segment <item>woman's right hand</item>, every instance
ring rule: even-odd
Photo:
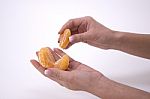
[[[113,44],[115,41],[114,37],[115,32],[111,30],[99,23],[91,17],[87,16],[86,17],[78,18],[69,20],[66,24],[65,23],[59,32],[59,34],[63,33],[64,30],[68,28],[69,29],[70,29],[72,33],[70,38],[69,39],[70,42],[68,46],[66,47],[68,48],[72,45],[78,42],[83,42],[96,47],[104,49],[108,49],[112,48]],[[59,43],[59,40],[58,41]]]

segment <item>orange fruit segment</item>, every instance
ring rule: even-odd
[[[45,47],[46,48],[41,48],[39,52],[38,51],[38,55],[39,63],[45,68],[53,68],[53,67],[63,70],[67,70],[69,63],[69,56],[65,54],[65,55],[62,56],[59,60],[55,61],[54,57],[50,49]]]
[[[41,48],[38,54],[39,61],[41,65],[45,68],[50,68],[54,67],[54,64],[55,60],[50,50],[48,49],[50,48]]]
[[[68,69],[69,61],[69,56],[68,55],[64,55],[62,58],[57,61],[56,61],[54,65],[55,65],[55,68],[60,68],[58,69],[64,70]]]
[[[59,46],[64,49],[65,48],[66,48],[69,43],[69,37],[71,36],[71,32],[70,29],[66,29],[61,35],[60,33],[60,42]]]

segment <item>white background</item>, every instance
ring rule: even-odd
[[[150,4],[149,0],[0,0],[0,66],[0,99],[85,99],[99,99],[97,97],[85,92],[78,92],[72,91],[62,87],[55,82],[50,80],[42,75],[30,64],[29,60],[33,58],[37,60],[35,53],[38,50],[42,47],[48,46],[52,48],[58,47],[57,38],[58,37],[57,33],[63,24],[67,21],[72,18],[87,16],[91,16],[95,18],[95,19],[109,28],[116,30],[143,33],[150,33]],[[129,55],[119,51],[109,50],[104,50],[93,47],[87,45],[82,43],[76,44],[66,51],[73,58],[98,70],[111,79],[130,86],[145,90],[146,91],[150,91],[150,62],[149,60]]]

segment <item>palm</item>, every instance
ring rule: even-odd
[[[59,70],[55,68],[51,68],[54,69],[57,71],[61,72],[61,74],[57,72],[56,75],[52,76],[46,76],[49,78],[55,81],[61,85],[70,89],[75,90],[88,90],[89,86],[93,85],[94,84],[90,82],[92,81],[93,82],[98,79],[102,76],[102,74],[95,70],[83,64],[80,64],[82,63],[76,61],[71,58],[70,57],[70,61],[68,70],[66,71]],[[39,62],[35,61],[37,60],[32,60],[31,62],[37,70],[43,74],[44,75],[45,75],[44,72],[46,69],[47,68],[42,67]],[[60,56],[63,56],[65,53],[62,51],[58,49],[54,49],[54,51],[51,51],[55,59],[56,60],[60,59]]]

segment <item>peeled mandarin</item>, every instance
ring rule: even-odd
[[[38,51],[38,56],[40,64],[45,68],[50,68],[54,67],[55,60],[52,54],[50,49],[45,47],[46,48],[41,48],[39,52]]]
[[[62,70],[64,70],[68,69],[69,61],[69,56],[68,55],[64,55],[63,58],[62,56],[60,60],[59,58],[59,60],[54,63],[56,64],[54,64],[56,68],[58,68]]]
[[[60,59],[55,62],[54,56],[53,55],[50,49],[45,47],[46,48],[41,48],[39,52],[38,53],[39,63],[45,68],[53,68],[53,67],[63,70],[67,70],[68,69],[69,61],[69,56],[65,54],[66,55],[63,55]]]
[[[59,46],[64,49],[65,48],[66,48],[69,43],[69,37],[71,36],[71,32],[70,29],[66,29],[61,35],[60,33],[60,42]]]

